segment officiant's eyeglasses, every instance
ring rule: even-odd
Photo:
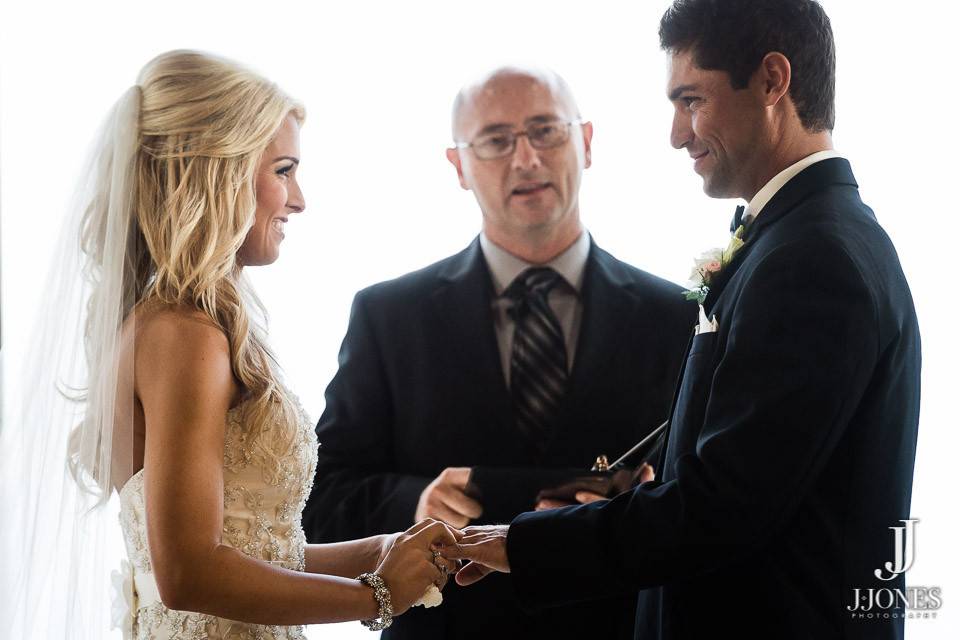
[[[554,148],[564,144],[569,138],[571,126],[575,124],[580,124],[580,120],[563,121],[557,120],[531,122],[521,131],[515,132],[509,129],[496,130],[479,135],[470,142],[456,142],[455,147],[459,149],[471,148],[478,159],[485,160],[499,159],[514,154],[518,137],[526,136],[531,146],[539,150]]]

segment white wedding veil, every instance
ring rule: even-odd
[[[133,398],[118,398],[118,379],[132,374],[132,357],[119,361],[122,324],[144,284],[136,282],[136,261],[147,259],[133,210],[134,181],[141,97],[140,86],[133,86],[117,101],[101,128],[60,237],[54,265],[42,291],[42,301],[24,371],[6,373],[20,376],[21,397],[5,398],[12,405],[0,432],[0,636],[12,638],[108,638],[111,626],[111,570],[119,568],[123,552],[113,485],[129,476],[132,453],[130,434],[114,433],[114,424],[132,425]]]

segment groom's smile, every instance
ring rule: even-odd
[[[689,154],[694,161],[694,169],[698,174],[702,175],[702,170],[707,158],[709,154],[709,151],[703,151],[703,152],[694,154],[694,153]]]

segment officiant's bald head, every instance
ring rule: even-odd
[[[517,86],[526,84],[530,88],[537,87],[550,93],[565,112],[570,119],[579,118],[579,110],[572,91],[566,81],[553,70],[541,68],[517,66],[503,66],[487,72],[464,85],[455,98],[452,110],[452,131],[454,139],[461,139],[465,134],[462,129],[463,123],[476,107],[478,99],[485,101],[496,100],[503,97],[506,91],[515,90]]]
[[[548,70],[518,67],[500,67],[466,84],[455,97],[452,113],[453,146],[447,150],[447,157],[456,169],[461,186],[473,192],[483,214],[483,230],[493,242],[532,263],[544,263],[568,247],[581,233],[578,198],[582,172],[591,162],[592,124],[581,120],[576,102],[568,84],[556,73]]]

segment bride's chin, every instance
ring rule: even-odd
[[[264,266],[269,265],[277,261],[280,255],[280,242],[269,242],[259,251],[251,251],[249,247],[241,247],[237,254],[236,259],[237,264],[240,268],[247,267]]]

